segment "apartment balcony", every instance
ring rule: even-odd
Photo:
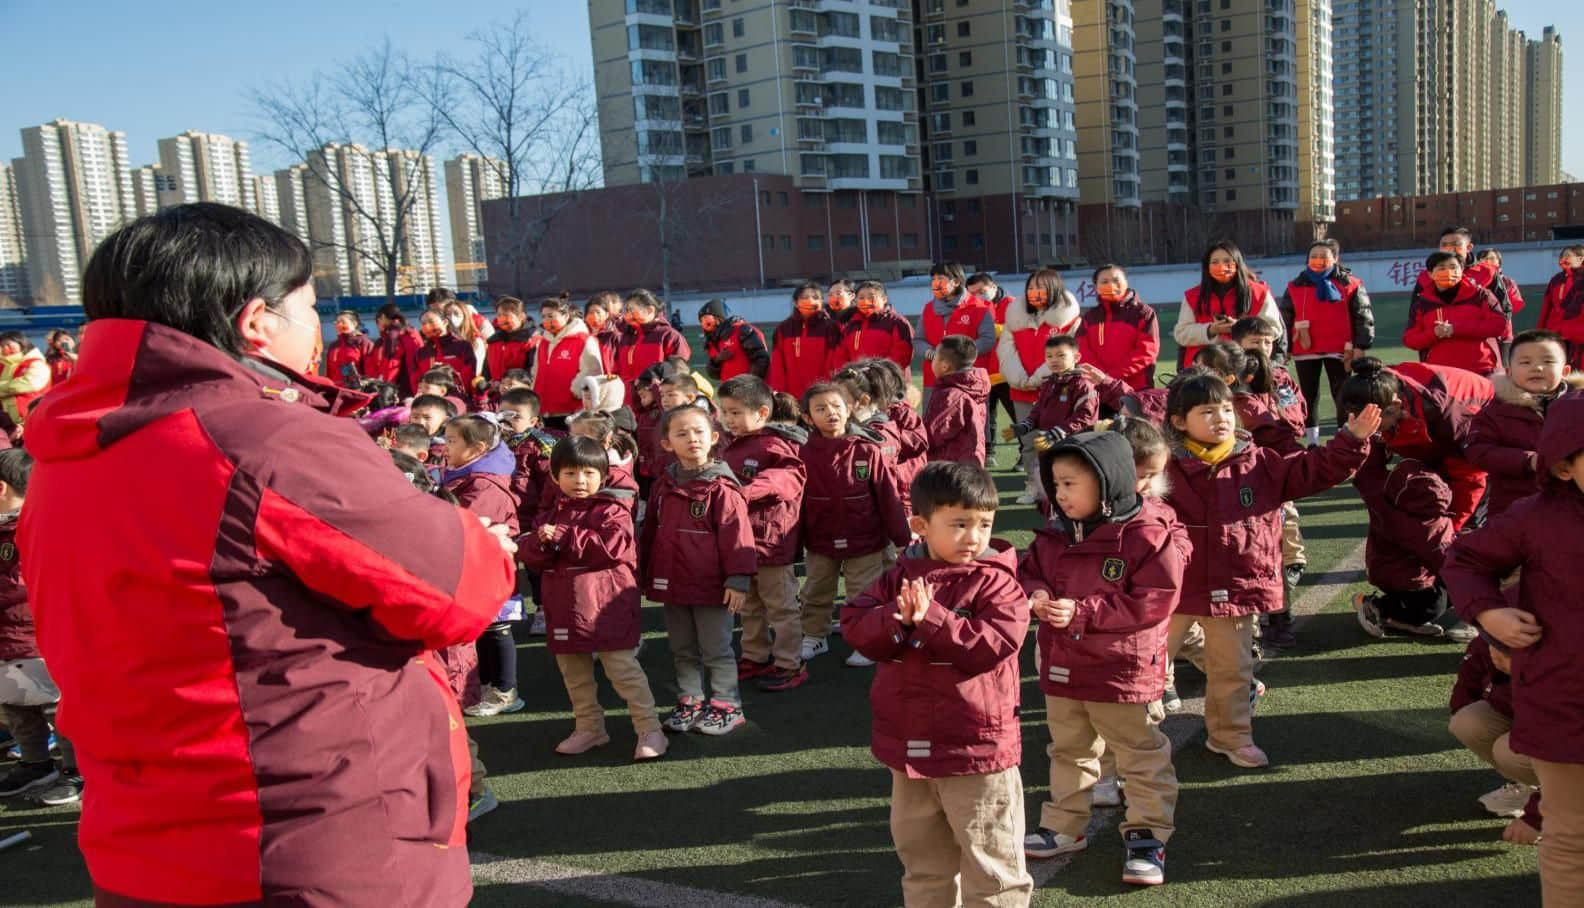
[[[678,87],[680,95],[684,98],[698,98],[703,96],[705,92],[705,87],[702,83],[686,81],[682,81]]]

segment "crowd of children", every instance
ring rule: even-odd
[[[1546,897],[1576,897],[1584,872],[1584,721],[1569,584],[1584,549],[1584,399],[1571,372],[1584,346],[1584,248],[1568,247],[1536,330],[1512,335],[1511,313],[1523,304],[1495,262],[1471,261],[1466,232],[1452,228],[1428,261],[1403,340],[1423,361],[1388,365],[1368,355],[1376,333],[1368,294],[1331,242],[1318,243],[1279,299],[1228,241],[1210,247],[1172,330],[1182,355],[1170,384],[1157,387],[1158,320],[1115,263],[1094,270],[1098,305],[1081,311],[1055,269],[1036,270],[1017,299],[952,262],[936,265],[918,329],[894,313],[881,283],[800,284],[770,340],[716,299],[700,309],[709,379],[689,368],[690,346],[653,293],[598,294],[579,309],[565,296],[543,300],[534,322],[522,300],[498,299],[493,321],[442,293],[412,330],[395,306],[379,311],[377,338],[364,337],[356,312],[339,313],[323,365],[328,377],[367,398],[358,418],[414,485],[459,504],[518,538],[519,586],[478,641],[439,654],[468,716],[519,711],[516,626],[530,616],[562,675],[575,722],[556,752],[577,755],[609,744],[595,664],[630,708],[636,761],[663,757],[667,731],[726,735],[746,722],[740,683],[777,693],[800,688],[839,632],[855,667],[874,667],[872,752],[893,772],[891,822],[907,904],[1026,904],[1033,884],[1026,863],[1086,849],[1090,810],[1126,784],[1123,881],[1161,884],[1179,789],[1162,720],[1180,706],[1172,663],[1190,658],[1204,670],[1206,747],[1243,769],[1270,765],[1253,732],[1259,651],[1294,646],[1291,606],[1307,562],[1295,502],[1352,479],[1370,514],[1365,556],[1374,593],[1355,600],[1359,624],[1374,637],[1397,632],[1469,644],[1453,703],[1453,733],[1509,780],[1486,805],[1515,819],[1507,838],[1541,842]],[[0,703],[23,760],[0,784],[0,796],[31,792],[54,804],[77,795],[67,740],[57,769],[46,740],[53,686],[35,649],[8,531],[26,488],[26,454],[0,455]],[[1030,830],[1024,820],[1018,655],[1032,621],[1048,734],[1050,796]],[[1018,442],[1026,481],[1019,503],[1037,505],[1049,519],[1023,553],[992,537],[999,496],[991,476],[997,402],[1015,419],[1002,438]],[[677,697],[663,710],[639,659],[641,599],[662,604]],[[1318,389],[1325,371],[1340,430],[1320,445]],[[495,806],[475,744],[472,818]],[[53,361],[67,380],[73,347],[52,338]],[[911,379],[922,362],[922,399]]]

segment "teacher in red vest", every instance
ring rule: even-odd
[[[966,291],[964,268],[957,262],[936,263],[931,270],[931,301],[927,303],[921,315],[920,331],[914,338],[915,351],[927,362],[932,360],[939,343],[948,335],[962,335],[974,338],[977,358],[975,364],[989,373],[999,371],[994,359],[996,336],[994,315],[989,303]],[[922,369],[924,377],[924,399],[926,404],[935,381],[932,370],[927,367]]]
[[[555,428],[564,428],[566,418],[580,409],[583,401],[573,387],[583,377],[603,377],[604,371],[599,342],[565,297],[551,297],[543,300],[540,307],[540,329],[533,348],[531,386],[540,399],[541,414],[545,422]]]

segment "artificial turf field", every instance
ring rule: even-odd
[[[1203,678],[1187,666],[1177,675],[1187,708],[1168,720],[1181,792],[1164,887],[1139,891],[1120,883],[1119,809],[1096,810],[1090,848],[1071,860],[1029,862],[1038,883],[1034,905],[1501,906],[1539,904],[1535,849],[1501,842],[1502,821],[1484,813],[1474,799],[1502,781],[1449,736],[1446,703],[1461,650],[1455,645],[1367,638],[1354,621],[1347,597],[1366,587],[1359,557],[1367,519],[1354,491],[1346,485],[1300,503],[1309,568],[1300,591],[1299,649],[1267,660],[1257,674],[1270,688],[1256,710],[1255,738],[1273,759],[1269,770],[1244,771],[1207,752],[1197,709]],[[793,691],[770,695],[743,684],[747,725],[726,737],[672,736],[668,756],[649,765],[630,764],[634,736],[623,703],[604,686],[612,744],[580,757],[560,757],[552,749],[572,728],[566,694],[542,638],[520,633],[519,686],[528,708],[514,715],[469,721],[502,806],[470,829],[477,874],[476,906],[898,905],[900,871],[887,831],[889,773],[870,757],[867,688],[872,670],[844,667],[848,648],[834,635],[829,652],[810,663],[811,683]],[[0,905],[88,905],[92,889],[75,841],[77,808],[41,809],[15,798],[0,804],[0,840],[25,828],[34,839],[0,854]],[[1046,792],[1045,729],[1030,640],[1023,650],[1024,782],[1031,827]],[[1004,498],[996,533],[1023,548],[1039,518],[1034,509],[1011,504],[1023,485],[1013,446],[1002,444],[996,474]],[[643,663],[662,709],[676,698],[660,609],[646,606]],[[1377,330],[1384,345],[1401,336],[1406,298],[1376,298]],[[1517,324],[1529,328],[1537,318],[1539,287]],[[1389,363],[1410,358],[1406,350],[1385,345],[1376,349]],[[1161,362],[1175,362],[1175,349],[1166,337]],[[1168,332],[1176,310],[1161,310]]]

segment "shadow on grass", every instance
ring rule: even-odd
[[[1397,908],[1420,906],[1427,908],[1460,908],[1466,906],[1526,905],[1539,903],[1539,887],[1537,878],[1533,873],[1468,879],[1417,882],[1412,884],[1386,884],[1332,891],[1281,896],[1261,903],[1267,908],[1331,908],[1338,905],[1361,906],[1393,906]]]

